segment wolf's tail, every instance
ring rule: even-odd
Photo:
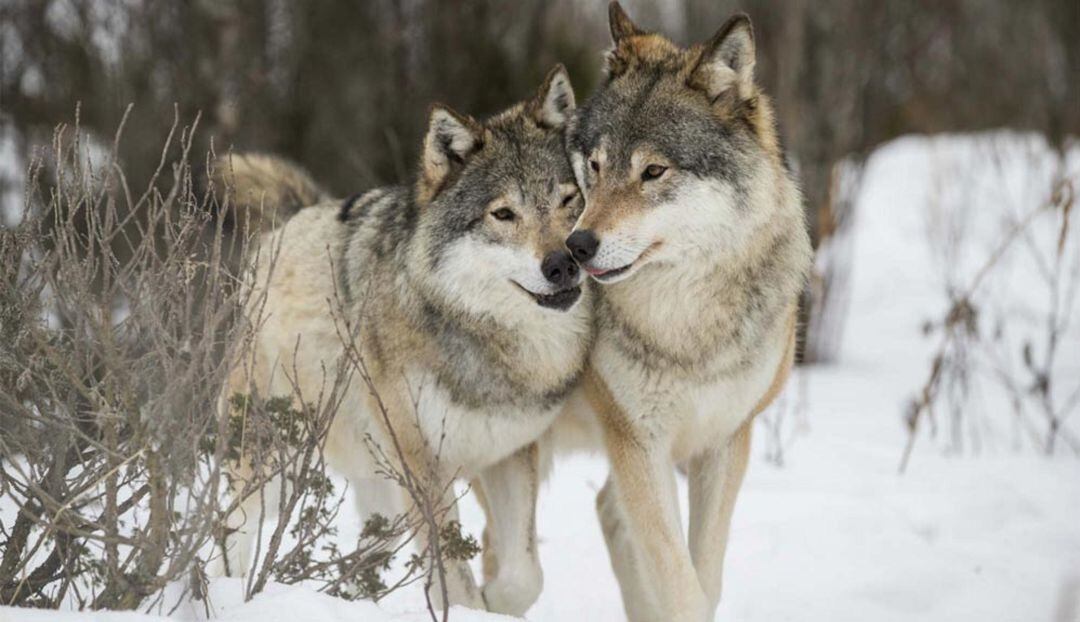
[[[283,158],[259,153],[239,153],[220,156],[214,162],[212,178],[214,191],[220,207],[228,209],[226,220],[237,227],[256,232],[270,231],[284,222],[303,207],[313,205],[329,197],[306,171],[297,165]]]

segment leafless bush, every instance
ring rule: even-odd
[[[238,291],[224,285],[225,274],[218,267],[222,235],[207,247],[208,207],[192,196],[189,158],[193,129],[173,126],[154,175],[141,194],[133,193],[115,159],[93,163],[77,126],[57,129],[49,159],[38,159],[30,169],[25,214],[16,228],[3,231],[4,276],[3,321],[4,342],[0,375],[3,422],[0,473],[5,495],[19,507],[13,524],[4,526],[5,543],[0,570],[0,598],[7,604],[131,609],[192,567],[216,516],[205,505],[217,497],[215,479],[197,483],[195,466],[203,433],[218,422],[212,406],[221,373],[221,358]]]
[[[227,231],[228,198],[219,205],[212,188],[199,193],[197,179],[211,179],[212,156],[196,167],[191,156],[198,120],[183,129],[176,114],[152,177],[136,192],[117,158],[124,123],[117,132],[110,152],[93,153],[78,125],[58,127],[50,150],[40,153],[28,170],[23,214],[14,226],[0,229],[0,605],[123,609],[166,607],[163,588],[179,581],[186,597],[205,597],[206,565],[218,552],[227,516],[270,481],[282,487],[276,523],[264,523],[270,541],[246,579],[249,598],[270,582],[311,582],[327,593],[348,598],[379,598],[403,583],[387,585],[384,574],[420,522],[442,520],[436,508],[423,518],[373,516],[350,546],[337,544],[335,523],[343,493],[334,489],[321,452],[349,374],[332,375],[322,395],[259,396],[251,393],[221,397],[229,362],[241,354],[252,333],[243,310],[260,307],[250,287],[241,287],[236,267],[249,239],[242,229]],[[433,522],[445,536],[428,555],[409,564],[408,579],[437,577],[446,545],[467,540],[456,526]],[[398,474],[387,451],[387,474],[408,487],[414,481]],[[408,489],[420,501],[427,489]]]
[[[959,452],[967,439],[978,445],[985,422],[979,421],[972,397],[977,395],[1009,402],[1016,428],[1040,450],[1051,455],[1061,443],[1080,456],[1080,438],[1064,425],[1080,406],[1080,384],[1062,359],[1075,315],[1080,278],[1080,233],[1073,215],[1077,179],[1068,175],[1065,154],[1059,153],[1046,198],[1025,209],[1014,209],[1004,236],[979,265],[973,277],[963,282],[956,267],[962,263],[965,223],[937,224],[941,264],[945,269],[944,286],[950,303],[942,316],[924,323],[924,334],[938,336],[927,379],[909,404],[905,417],[910,434],[899,468],[905,470],[921,427],[929,425],[932,434],[937,432],[941,410],[945,412],[950,447]],[[1035,269],[1042,292],[1020,307],[1007,303],[1012,296],[988,295],[989,284],[1008,270],[1006,257],[1019,258]],[[969,197],[965,198],[983,213],[988,207]]]

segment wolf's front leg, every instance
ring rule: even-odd
[[[448,559],[442,560],[446,585],[447,600],[450,605],[462,605],[469,608],[483,610],[484,606],[482,597],[470,567],[467,561]],[[437,611],[442,610],[444,605],[441,588],[438,577],[436,573],[429,590],[429,594],[432,604]],[[453,498],[453,487],[449,487],[449,495],[444,501],[452,504],[444,517],[446,522],[459,520],[458,510]],[[431,537],[438,537],[437,533],[431,535],[429,529],[423,528],[420,535],[419,544],[422,550],[426,550]]]
[[[489,611],[521,617],[538,598],[543,586],[543,577],[538,555],[535,513],[541,474],[541,449],[537,443],[533,443],[483,471],[472,485],[485,512],[486,522],[484,537],[484,565],[485,583],[483,597]]]
[[[627,520],[616,499],[613,480],[609,478],[599,492],[596,499],[596,508],[613,570],[620,588],[624,609],[630,622],[644,622],[644,614],[657,608],[646,573],[644,569],[638,544],[634,539],[627,525]]]
[[[690,512],[689,535],[689,549],[701,584],[707,598],[708,610],[711,616],[720,601],[724,559],[736,497],[741,486],[748,462],[750,447],[752,418],[746,421],[725,443],[692,459],[689,468],[689,502]]]
[[[413,493],[430,493],[439,497],[424,500],[431,510],[438,512],[441,507],[446,509],[439,526],[460,520],[453,486],[449,484],[444,473],[430,466],[427,457],[403,447],[401,457],[415,476],[420,478],[421,488],[412,492],[402,487],[401,491],[407,508],[412,512],[421,512]],[[433,568],[433,576],[427,593],[435,610],[443,610],[444,604],[459,605],[474,609],[484,609],[484,603],[469,564],[466,560],[450,559],[444,557],[441,561],[446,591],[446,601],[443,600],[443,593],[438,570]],[[424,520],[417,533],[417,545],[421,554],[430,550],[432,539],[441,537],[438,532],[433,533],[433,525]],[[442,491],[440,496],[435,491]]]
[[[442,561],[442,575],[445,579],[446,602],[443,598],[443,591],[439,579],[440,573],[435,567],[431,568],[432,574],[428,591],[428,596],[432,605],[436,611],[442,611],[444,604],[455,605],[462,605],[469,608],[484,610],[484,604],[471,569],[467,561],[446,558],[444,554]],[[428,490],[444,489],[446,493],[440,498],[427,501],[433,510],[440,508],[447,508],[441,518],[440,526],[460,519],[452,484],[444,486],[438,481],[428,483]],[[432,525],[425,520],[418,528],[416,535],[416,541],[419,553],[423,556],[430,550],[432,538],[439,538],[440,534],[432,531]],[[407,508],[414,513],[420,512],[411,493],[402,487],[401,491]],[[419,463],[405,457],[414,473],[423,473]]]
[[[615,497],[622,516],[626,519],[627,538],[639,553],[640,580],[647,585],[648,599],[624,602],[629,619],[655,622],[701,622],[706,619],[706,598],[701,588],[689,553],[683,541],[672,474],[674,468],[665,448],[609,429],[607,440]],[[620,584],[623,593],[642,588]],[[618,573],[621,584],[625,578]]]
[[[428,552],[433,539],[441,536],[432,529],[460,519],[454,489],[449,480],[454,475],[438,464],[439,456],[433,454],[418,425],[413,395],[401,377],[386,374],[374,376],[372,388],[367,397],[367,412],[372,413],[382,428],[383,438],[381,449],[390,459],[393,467],[412,472],[408,479],[416,485],[411,489],[401,487],[405,507],[412,518],[426,513],[417,504],[423,504],[428,513],[447,508],[438,525],[433,525],[425,519],[416,532],[416,543],[421,556]],[[432,604],[437,610],[443,609],[444,604],[464,606],[475,609],[485,609],[480,592],[467,561],[443,558],[442,567],[445,576],[446,598],[445,602],[436,569],[427,593]],[[401,465],[394,465],[399,459]]]

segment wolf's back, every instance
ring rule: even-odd
[[[216,159],[212,177],[219,206],[227,207],[229,216],[237,226],[254,231],[270,231],[281,224],[302,208],[319,203],[329,197],[305,170],[284,158],[257,153],[240,153],[221,156]]]

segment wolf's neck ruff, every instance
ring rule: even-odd
[[[703,381],[740,371],[753,362],[755,351],[784,318],[782,313],[801,290],[804,270],[801,266],[804,251],[797,235],[785,230],[762,232],[743,254],[745,259],[738,262],[710,262],[649,265],[627,280],[596,289],[598,330],[614,342],[625,354],[650,370],[691,375]]]

